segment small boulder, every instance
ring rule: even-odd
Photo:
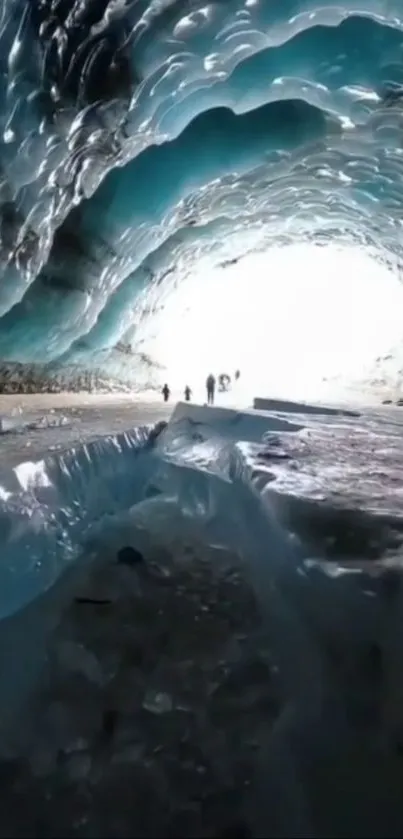
[[[118,551],[117,556],[117,562],[121,564],[129,566],[133,566],[138,564],[144,562],[144,557],[142,553],[134,547],[130,546],[125,546]]]

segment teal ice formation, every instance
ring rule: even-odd
[[[216,0],[208,4],[199,0],[120,0],[4,0],[1,7],[0,142],[0,359],[27,364],[92,366],[106,364],[116,348],[129,346],[133,336],[133,306],[149,286],[182,279],[204,252],[217,264],[242,256],[242,249],[264,249],[274,243],[300,241],[361,243],[391,265],[400,261],[402,212],[403,8],[400,0]]]

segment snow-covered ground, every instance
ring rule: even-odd
[[[19,418],[65,415],[72,425],[16,431],[0,437],[1,488],[0,651],[0,771],[7,781],[0,809],[0,831],[7,835],[140,836],[370,836],[402,834],[403,655],[402,562],[403,520],[403,416],[399,408],[382,407],[352,412],[273,400],[261,411],[179,403],[172,412],[160,402],[67,395],[36,399],[25,399]]]

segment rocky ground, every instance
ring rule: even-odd
[[[47,370],[45,366],[20,364],[16,362],[6,363],[0,364],[0,391],[3,395],[73,392],[93,392],[108,393],[128,391],[134,388],[126,382],[116,379],[107,378],[101,371],[88,371],[77,369],[56,372]]]
[[[275,718],[278,707],[275,671],[271,672],[264,650],[247,651],[259,624],[255,602],[234,558],[212,550],[199,555],[184,545],[176,559],[160,550],[145,559],[132,548],[124,549],[78,592],[49,646],[47,671],[42,687],[31,704],[31,720],[23,732],[19,755],[0,764],[2,791],[0,802],[0,836],[25,837],[105,837],[236,837],[249,835],[244,812],[263,720]]]
[[[159,381],[159,367],[144,354],[134,352],[128,347],[121,345],[110,350],[107,355],[101,353],[97,363],[95,358],[90,369],[77,365],[62,365],[34,363],[30,364],[11,361],[0,360],[0,394],[56,394],[68,392],[78,393],[82,392],[106,394],[139,391],[156,387]]]
[[[332,695],[338,699],[323,723],[314,711],[310,730],[298,722],[298,703],[285,705],[279,681],[282,674],[262,633],[257,605],[237,557],[184,538],[170,516],[167,534],[140,555],[132,548],[111,552],[74,595],[49,643],[46,670],[41,686],[21,720],[14,745],[0,759],[0,837],[148,837],[215,837],[282,836],[370,837],[403,835],[403,740],[401,720],[401,574],[396,572],[374,587],[366,578],[362,583],[362,597],[386,599],[385,615],[390,616],[374,641],[364,639],[349,652],[357,621],[346,624],[348,603],[334,598],[332,582],[327,590],[329,612],[340,616],[337,632],[323,638],[311,616],[311,631],[317,635]],[[143,402],[136,398],[64,394],[0,398],[0,412],[24,417],[66,416],[69,424],[1,435],[0,466],[8,466],[139,424],[169,417],[170,409],[160,402]],[[400,423],[395,418],[389,431],[389,448],[379,442],[371,448],[372,468],[376,466],[375,452],[398,465],[391,441],[400,446]],[[297,794],[307,803],[315,830],[294,831]],[[313,471],[324,480],[323,464],[334,459],[351,464],[342,447],[335,448],[324,438],[322,466]],[[354,518],[349,533],[358,538],[358,551],[368,547]],[[382,410],[363,433],[367,450]],[[345,709],[343,727],[334,734],[335,710]],[[268,744],[268,764],[262,764],[262,744]],[[390,497],[398,498],[399,476]],[[300,659],[294,665],[304,673],[305,661]],[[334,479],[340,474],[333,467],[326,472]],[[260,827],[256,825],[256,812],[263,814]],[[351,472],[340,475],[351,485]],[[337,420],[334,433],[342,434]]]
[[[56,837],[128,837],[205,837],[209,839],[300,836],[351,837],[402,836],[403,814],[401,795],[403,776],[402,751],[399,743],[382,744],[379,725],[386,693],[381,649],[374,645],[347,660],[334,637],[327,651],[325,638],[322,642],[337,693],[345,700],[350,734],[347,740],[328,734],[315,716],[312,730],[297,734],[303,748],[299,789],[283,761],[285,753],[277,748],[291,718],[282,697],[279,672],[262,629],[256,603],[237,557],[222,550],[182,543],[175,550],[156,546],[142,555],[132,547],[122,548],[77,589],[48,645],[47,663],[40,687],[31,699],[8,751],[0,760],[0,836],[21,839]],[[313,818],[313,827],[302,832],[297,828],[300,791]]]
[[[6,428],[12,426],[11,431],[0,435],[0,468],[14,465],[19,462],[27,460],[36,460],[84,443],[88,443],[101,436],[119,433],[139,425],[153,423],[169,418],[173,405],[155,399],[152,394],[145,393],[141,397],[135,394],[112,394],[62,393],[52,394],[0,395],[0,424],[3,419]]]

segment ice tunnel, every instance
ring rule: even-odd
[[[95,836],[313,837],[403,836],[403,579],[403,423],[400,397],[403,375],[403,0],[0,0],[0,393],[70,391],[61,398],[2,399],[0,477],[0,836]],[[251,390],[246,401],[204,406],[206,373],[220,358],[220,371],[240,369]],[[374,392],[378,404],[369,406],[324,405],[343,385],[352,394]],[[174,400],[148,399],[147,389],[160,387],[168,369]],[[193,392],[191,404],[175,399],[196,372],[204,395]],[[83,386],[115,389],[113,397],[87,399]]]
[[[164,352],[154,359],[143,325],[158,312],[169,318],[168,298],[194,276],[203,284],[207,274],[217,277],[250,254],[269,260],[274,249],[312,245],[331,255],[333,248],[363,253],[398,278],[402,242],[403,126],[403,13],[401,0],[215,0],[209,4],[193,0],[3,0],[1,7],[0,143],[1,207],[0,359],[4,376],[17,367],[28,378],[80,370],[101,370],[109,376],[151,381]],[[399,349],[398,300],[395,291],[385,304],[394,314],[388,342]],[[271,306],[285,275],[266,266]],[[302,285],[310,271],[304,255],[297,262]],[[361,320],[366,319],[365,288],[360,286]],[[364,274],[365,270],[351,270],[351,283]],[[211,282],[205,282],[206,291],[214,297]],[[346,308],[350,305],[345,282]]]

